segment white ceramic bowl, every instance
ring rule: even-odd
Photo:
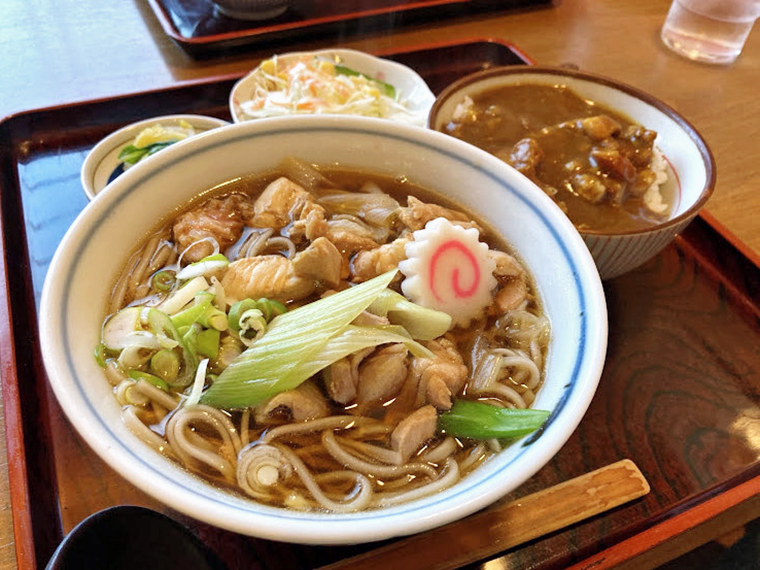
[[[647,128],[657,132],[656,145],[662,150],[679,185],[678,197],[668,220],[646,230],[612,234],[585,230],[580,232],[592,254],[603,279],[610,279],[632,270],[652,258],[667,245],[690,223],[707,201],[713,190],[716,176],[713,157],[705,141],[692,125],[672,108],[654,97],[635,88],[602,76],[563,68],[519,66],[490,69],[467,76],[450,85],[440,94],[431,110],[429,127],[440,131],[450,121],[455,108],[467,96],[500,86],[521,83],[556,85],[567,85],[580,96],[622,113]]]
[[[409,111],[409,115],[399,116],[396,120],[426,127],[428,114],[435,98],[423,78],[413,70],[405,65],[359,51],[347,49],[328,49],[310,52],[295,52],[277,55],[278,60],[284,64],[306,56],[324,58],[395,86],[398,101]],[[257,68],[234,84],[229,100],[230,112],[234,122],[241,122],[253,119],[242,110],[241,102],[250,101],[261,80]]]
[[[147,128],[159,124],[166,127],[179,125],[180,122],[189,123],[198,133],[229,124],[228,121],[208,116],[180,114],[162,116],[146,119],[126,126],[110,134],[95,145],[85,158],[80,173],[81,182],[86,195],[91,200],[117,175],[116,171],[120,164],[118,157],[123,148],[134,141],[138,134]],[[150,159],[154,156],[144,158],[142,162]]]
[[[584,242],[558,207],[527,179],[496,158],[468,144],[430,130],[364,118],[314,115],[253,121],[221,128],[172,145],[139,168],[128,170],[88,205],[68,230],[51,264],[42,294],[40,328],[42,353],[52,388],[72,424],[102,458],[134,485],[185,515],[240,533],[282,541],[323,544],[372,541],[426,530],[466,516],[486,506],[520,485],[552,458],[574,431],[592,399],[603,367],[607,336],[606,306],[601,282]],[[534,406],[554,411],[542,432],[532,443],[517,442],[453,487],[432,496],[393,508],[348,514],[305,513],[264,506],[213,487],[151,450],[125,428],[110,386],[93,357],[110,288],[130,249],[170,213],[202,192],[232,178],[270,169],[289,155],[317,164],[334,164],[394,175],[406,175],[415,183],[434,189],[477,211],[512,244],[534,276],[540,298],[553,327],[546,367],[546,381]]]

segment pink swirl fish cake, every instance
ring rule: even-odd
[[[406,277],[401,286],[404,295],[420,305],[445,312],[451,316],[455,325],[465,326],[475,319],[480,317],[492,301],[497,282],[494,276],[495,262],[489,254],[489,246],[479,240],[479,231],[474,228],[465,229],[443,218],[436,218],[425,225],[424,229],[413,232],[414,240],[406,244],[405,249],[407,258],[399,263],[399,269]]]

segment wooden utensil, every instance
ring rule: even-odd
[[[625,459],[591,472],[513,501],[498,503],[472,516],[428,532],[416,535],[323,567],[318,570],[386,570],[390,568],[437,570],[449,570],[480,560],[621,505],[647,494],[650,489],[648,482],[632,461]]]

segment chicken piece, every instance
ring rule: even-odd
[[[401,207],[399,213],[399,221],[408,228],[413,231],[421,229],[430,221],[437,218],[442,217],[465,228],[474,227],[480,230],[476,223],[471,221],[463,214],[436,204],[431,204],[423,202],[413,196],[409,196],[407,200],[407,207]]]
[[[526,274],[525,270],[521,263],[513,256],[501,251],[495,250],[489,250],[489,256],[495,261],[496,267],[494,271],[494,275],[499,282],[514,278],[525,278]]]
[[[293,268],[296,274],[306,277],[311,277],[318,280],[324,285],[335,288],[340,284],[341,274],[342,256],[334,244],[324,237],[320,237],[315,240],[304,250],[296,255],[292,261]]]
[[[370,250],[360,251],[353,259],[351,265],[353,277],[355,281],[362,282],[375,277],[397,267],[399,262],[406,259],[405,245],[412,240],[408,237],[401,237],[389,243]]]
[[[175,242],[180,251],[185,251],[183,259],[190,263],[198,261],[214,252],[214,245],[208,241],[197,242],[206,238],[214,238],[222,251],[237,241],[242,234],[244,223],[244,215],[246,208],[251,209],[247,197],[239,194],[233,194],[224,198],[212,198],[200,206],[192,209],[180,215],[174,223],[172,229]]]
[[[359,366],[363,359],[375,350],[371,347],[352,354],[332,364],[323,370],[322,375],[325,388],[329,397],[334,401],[344,405],[354,401],[357,395],[357,388],[359,380]]]
[[[255,299],[266,297],[285,302],[303,299],[309,296],[325,285],[334,287],[339,284],[335,277],[339,274],[342,261],[340,254],[328,240],[321,237],[303,251],[298,253],[293,260],[277,255],[264,255],[236,260],[229,265],[222,279],[222,284],[230,304],[249,297]],[[319,261],[314,260],[319,256]]]
[[[500,314],[520,307],[527,298],[528,292],[527,284],[524,279],[514,279],[501,286],[494,297],[495,305]]]
[[[324,236],[332,242],[342,254],[341,279],[349,279],[351,270],[351,259],[354,254],[360,251],[368,249],[374,249],[378,247],[378,243],[375,239],[371,230],[360,222],[347,219],[337,219],[326,222],[327,227]]]
[[[359,376],[356,401],[360,409],[366,409],[373,406],[382,404],[396,396],[406,380],[408,369],[408,364],[407,360],[408,350],[405,345],[400,343],[386,346],[377,350],[359,365]]]
[[[316,205],[312,208],[305,209],[299,219],[294,221],[287,231],[287,235],[295,242],[302,242],[305,240],[312,241],[327,234],[328,228],[328,223],[325,217],[325,212],[322,206]]]
[[[378,244],[369,228],[358,222],[348,219],[335,219],[327,222],[327,230],[325,235],[344,255],[349,256],[359,251],[377,248]]]
[[[232,303],[249,297],[255,299],[263,297],[275,299],[285,302],[292,300],[300,300],[310,295],[315,289],[313,280],[298,276],[293,269],[293,263],[286,258],[279,255],[263,255],[254,257],[236,260],[229,265],[222,279],[222,285],[228,298],[228,302]]]
[[[437,411],[432,405],[426,405],[416,410],[411,414],[402,420],[396,427],[391,434],[391,447],[400,454],[404,463],[408,462],[415,453],[429,440],[435,436],[437,424]]]
[[[451,407],[453,397],[460,392],[469,376],[469,372],[453,342],[446,338],[422,343],[433,352],[435,358],[413,358],[411,368],[413,380],[418,383],[418,398],[433,405],[440,410],[447,410]]]
[[[544,157],[544,152],[536,140],[531,138],[524,138],[515,143],[512,148],[507,162],[524,175],[532,179],[536,179],[536,168],[542,161]]]
[[[316,219],[324,219],[324,209],[315,202],[313,196],[299,185],[284,177],[280,177],[268,185],[257,199],[254,205],[254,217],[251,225],[258,227],[268,227],[278,230],[295,221],[308,219],[310,215]]]
[[[499,288],[494,297],[493,309],[497,315],[519,307],[528,296],[527,275],[525,269],[517,259],[507,253],[495,250],[489,250],[489,254],[496,264],[494,274],[499,284]]]
[[[294,389],[279,393],[263,403],[255,409],[254,417],[257,424],[281,423],[285,421],[299,422],[326,417],[330,412],[327,400],[315,384],[307,381]]]
[[[597,115],[580,120],[580,126],[586,136],[595,141],[601,141],[615,135],[619,134],[622,128],[618,122],[606,115]]]

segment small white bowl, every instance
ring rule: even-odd
[[[607,338],[607,316],[603,288],[589,251],[568,219],[544,193],[509,166],[489,154],[449,136],[426,129],[359,117],[310,115],[245,122],[208,132],[172,145],[138,168],[128,170],[83,210],[64,237],[50,265],[42,294],[39,326],[44,363],[54,392],[70,421],[91,447],[120,474],[154,498],[189,516],[238,533],[281,541],[317,544],[356,544],[424,531],[474,513],[516,488],[548,462],[570,437],[591,402],[603,368]],[[100,329],[111,287],[130,250],[169,214],[203,192],[233,178],[271,170],[290,155],[315,164],[332,165],[409,178],[411,182],[436,191],[477,212],[512,245],[535,279],[537,294],[553,326],[546,362],[545,379],[534,406],[553,411],[541,432],[514,443],[453,486],[437,494],[394,507],[347,514],[300,512],[265,506],[206,483],[148,447],[125,427],[110,385],[91,354],[100,339]]]
[[[149,127],[159,124],[166,126],[177,126],[181,120],[191,125],[198,133],[229,124],[229,121],[201,115],[180,114],[155,117],[130,124],[112,133],[96,144],[86,157],[82,166],[80,176],[82,185],[86,195],[91,200],[111,181],[119,175],[121,163],[118,158],[119,154],[124,147],[131,143],[140,132]],[[144,160],[152,158],[147,156]]]
[[[321,57],[350,68],[356,71],[393,85],[397,92],[398,101],[409,111],[410,116],[399,117],[397,120],[426,127],[428,114],[435,98],[423,78],[413,70],[405,65],[359,51],[347,49],[328,49],[310,52],[295,52],[277,55],[278,61],[284,64],[306,56]],[[257,68],[234,84],[229,100],[230,111],[234,123],[254,120],[242,110],[241,103],[252,99],[260,80]]]
[[[524,83],[567,86],[580,96],[622,113],[637,123],[658,133],[656,144],[664,154],[679,187],[676,202],[668,219],[645,230],[615,233],[586,230],[579,230],[592,254],[603,279],[611,279],[634,269],[652,258],[673,240],[695,217],[711,195],[715,184],[715,166],[713,157],[706,142],[692,125],[672,108],[654,97],[635,88],[606,77],[564,68],[524,66],[511,66],[491,69],[469,75],[448,86],[438,97],[431,110],[429,125],[434,130],[442,130],[450,121],[455,108],[467,96],[500,86]]]

